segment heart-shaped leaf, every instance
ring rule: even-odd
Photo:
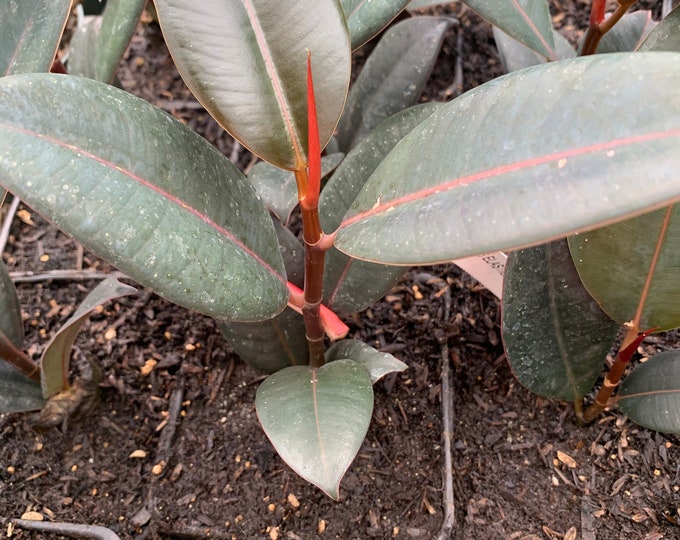
[[[302,315],[287,307],[283,312],[272,318],[265,321],[246,323],[218,321],[218,325],[223,334],[240,357],[247,363],[259,371],[266,373],[274,373],[289,366],[298,366],[307,365],[309,361],[308,347]]]
[[[41,358],[41,377],[43,396],[47,399],[58,393],[66,390],[69,386],[68,374],[71,354],[74,341],[82,325],[93,310],[108,301],[136,293],[137,289],[119,281],[116,277],[112,276],[103,281],[89,293],[72,316],[58,331],[47,346]]]
[[[340,360],[351,360],[363,366],[369,373],[373,384],[389,373],[404,371],[408,366],[389,353],[383,353],[364,343],[356,340],[346,339],[335,343],[327,350],[325,358],[327,363]]]
[[[589,292],[612,318],[622,324],[631,321],[639,331],[651,329],[666,330],[680,326],[680,305],[677,300],[680,290],[678,271],[680,267],[680,204],[674,206],[571,237],[569,244],[579,274]]]
[[[294,172],[282,169],[265,162],[259,162],[252,169],[248,178],[263,198],[265,204],[278,218],[283,223],[287,223],[292,211],[298,203],[298,196],[297,185]],[[341,153],[334,153],[322,158],[321,163],[321,174],[323,178],[335,169],[345,156]]]
[[[376,35],[392,21],[402,10],[409,2],[409,0],[341,0],[341,4],[346,18],[351,39],[352,49],[356,49]]]
[[[680,351],[674,350],[660,353],[654,356],[644,363],[636,367],[624,380],[616,398],[618,404],[622,411],[633,421],[647,428],[668,433],[680,433]]]
[[[443,17],[416,17],[396,24],[387,30],[367,60],[349,94],[346,107],[338,125],[337,140],[341,150],[347,152],[374,128],[384,120],[402,110],[417,103],[437,57],[445,34],[453,23],[454,19]]]
[[[349,83],[351,62],[350,41],[342,10],[337,0],[206,0],[188,3],[184,0],[156,0],[155,4],[165,40],[182,77],[197,98],[216,120],[248,149],[265,160],[281,168],[293,170],[304,168],[307,163],[307,86],[306,69],[308,51],[312,56],[320,138],[322,149],[332,135],[343,108]]]
[[[71,0],[22,0],[18,1],[2,2],[0,9],[0,76],[23,73],[50,71],[59,43],[71,6]]]
[[[124,53],[135,30],[147,0],[118,0],[107,2],[101,16],[93,17],[85,24],[78,28],[71,41],[69,54],[68,67],[69,73],[88,77],[100,81],[109,83],[113,81],[116,69]]]
[[[653,20],[651,11],[640,10],[632,13],[628,13],[621,18],[612,29],[605,34],[598,45],[597,50],[597,54],[606,53],[632,51],[638,49],[641,44],[656,24]]]
[[[550,60],[556,60],[558,56],[555,51],[553,37],[552,21],[547,0],[463,0],[463,2],[492,24],[498,27],[511,37],[537,52]]]
[[[251,184],[220,152],[168,114],[138,98],[107,85],[81,77],[45,74],[27,74],[0,78],[0,183],[99,255],[142,284],[174,302],[219,318],[246,321],[266,319],[283,310],[288,298],[284,268],[271,218]]]
[[[502,330],[506,354],[513,373],[521,383],[535,393],[550,398],[573,401],[583,398],[592,388],[604,365],[604,360],[616,336],[619,326],[604,314],[582,285],[571,258],[566,242],[563,240],[511,253],[506,264],[503,291]]]
[[[346,215],[336,235],[334,246],[353,257],[391,264],[424,264],[539,243],[680,201],[680,184],[677,180],[680,158],[680,71],[668,68],[680,63],[680,53],[657,52],[598,55],[549,63],[515,72],[480,86],[447,104],[402,139],[372,175]]]
[[[639,48],[639,51],[665,51],[680,52],[680,6],[676,6],[665,18],[656,25]]]
[[[343,216],[369,177],[382,160],[407,133],[441,106],[437,103],[426,103],[409,108],[391,117],[383,122],[353,148],[325,186],[320,198],[319,209],[323,230],[330,232],[336,229],[341,222]],[[403,276],[404,269],[393,266],[378,265],[351,258],[333,248],[327,252],[326,262],[324,270],[324,302],[332,309],[338,312],[351,313],[364,309],[381,297]]]
[[[364,367],[350,360],[336,360],[316,369],[296,366],[281,370],[267,378],[258,389],[256,399],[257,414],[265,432],[282,459],[300,476],[317,486],[334,499],[339,498],[339,483],[356,455],[366,435],[373,409],[373,394],[371,378]]]

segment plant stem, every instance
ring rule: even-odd
[[[1,330],[0,333],[0,357],[6,362],[13,366],[30,379],[38,383],[41,382],[39,367],[22,351],[13,344]]]
[[[635,0],[618,0],[618,5],[615,11],[609,18],[605,19],[605,12],[606,0],[593,0],[589,24],[587,32],[584,39],[581,51],[581,56],[595,54],[601,38],[618,22],[633,4]]]
[[[638,334],[636,325],[630,325],[627,330],[614,362],[606,376],[596,396],[594,401],[586,410],[581,413],[577,410],[577,414],[582,422],[587,423],[591,422],[605,409],[610,398],[614,390],[618,385],[625,370],[633,355],[644,338],[656,329],[649,330]]]
[[[308,168],[295,171],[302,218],[305,249],[304,301],[302,310],[309,350],[311,368],[321,367],[324,363],[324,330],[320,314],[320,309],[323,292],[323,274],[325,261],[326,243],[322,242],[323,237],[318,210],[318,204],[320,191],[321,155],[311,65],[311,54],[308,52],[307,73],[308,107]]]

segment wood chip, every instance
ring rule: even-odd
[[[33,521],[42,521],[44,520],[44,516],[39,512],[33,511],[29,511],[22,514],[21,519]]]
[[[293,493],[289,493],[288,497],[287,498],[288,503],[294,508],[298,508],[300,505],[300,503],[298,499]]]
[[[141,459],[146,458],[148,454],[145,450],[139,449],[137,449],[132,452],[129,456],[129,458],[136,459]]]
[[[557,453],[557,457],[559,461],[565,465],[570,468],[575,468],[577,467],[577,463],[572,457],[565,453],[558,450]]]

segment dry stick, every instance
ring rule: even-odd
[[[451,378],[449,349],[445,332],[441,340],[441,392],[443,429],[442,433],[444,461],[443,474],[443,497],[444,519],[437,540],[446,540],[450,538],[455,524],[455,504],[453,490],[453,475],[452,452],[451,448],[454,429],[453,412],[453,391]],[[444,321],[448,321],[450,317],[451,303],[451,295],[449,287],[445,284],[444,301]]]
[[[169,402],[168,417],[168,421],[161,433],[158,445],[158,461],[163,461],[168,462],[173,439],[176,431],[181,410],[181,406],[183,401],[184,387],[184,380],[181,378],[178,388],[172,392]]]
[[[462,26],[457,18],[454,18],[457,29],[457,54],[454,71],[454,77],[453,81],[443,92],[443,97],[448,98],[455,98],[459,96],[463,93],[464,86],[463,73],[462,51],[463,45],[463,31]]]
[[[119,272],[106,273],[87,270],[67,269],[65,270],[54,270],[38,273],[30,271],[24,271],[10,272],[10,276],[14,283],[20,283],[37,282],[49,280],[86,280],[90,279],[94,280],[105,279],[112,276],[123,277],[127,277]]]
[[[73,538],[100,540],[120,540],[119,536],[109,529],[101,526],[59,522],[54,522],[36,521],[20,519],[13,519],[9,521],[15,526],[22,529],[57,534]]]

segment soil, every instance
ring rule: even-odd
[[[50,520],[106,526],[122,538],[344,538],[436,538],[443,521],[441,376],[442,352],[447,350],[453,373],[455,539],[680,539],[680,440],[635,426],[614,410],[587,427],[578,426],[570,404],[544,400],[523,389],[511,376],[500,341],[498,299],[454,266],[413,269],[383,301],[349,320],[351,336],[396,355],[410,366],[404,373],[391,375],[376,385],[375,414],[364,444],[343,480],[338,503],[299,478],[279,459],[257,423],[253,399],[262,376],[237,358],[211,319],[173,305],[141,289],[138,295],[113,302],[94,314],[75,343],[74,371],[83,371],[89,357],[100,364],[104,373],[99,407],[80,421],[70,422],[65,429],[36,433],[26,415],[0,413],[0,517],[15,518],[33,509]],[[245,169],[252,161],[193,100],[175,71],[156,25],[142,24],[118,73],[123,87],[168,110],[203,135]],[[113,270],[27,208],[14,223],[4,259],[11,271],[42,273],[54,269]],[[70,279],[17,283],[24,312],[28,352],[35,358],[96,282]],[[458,4],[436,10],[459,15],[462,27],[464,84],[466,90],[502,73],[488,25]],[[457,33],[455,27],[447,38],[424,99],[445,99],[453,84]],[[586,1],[553,1],[553,15],[572,40],[585,25]],[[647,338],[639,350],[642,355],[678,345],[678,333]],[[14,530],[13,538],[57,538],[46,534]],[[444,318],[450,294],[452,317]]]

